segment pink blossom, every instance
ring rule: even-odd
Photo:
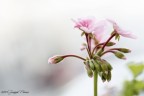
[[[53,64],[55,64],[63,60],[64,59],[63,56],[57,55],[54,56],[48,59],[48,63]]]
[[[105,27],[108,25],[106,23],[108,22],[105,20],[97,20],[96,18],[92,17],[88,17],[86,18],[79,18],[77,21],[73,20],[75,22],[75,26],[74,27],[79,29],[87,33],[91,33],[94,34],[97,40],[97,41],[101,41],[103,37],[105,32],[106,32]]]
[[[93,17],[89,17],[85,18],[79,18],[77,21],[73,20],[74,21],[76,25],[73,27],[78,28],[83,31],[87,33],[92,33],[93,32],[95,27],[95,23],[96,19]]]
[[[107,27],[107,21],[105,20],[100,20],[96,22],[94,30],[92,33],[94,34],[96,38],[99,43],[102,42],[103,42],[104,37],[106,33],[108,25]]]
[[[120,35],[124,37],[135,39],[138,38],[130,32],[125,30],[121,29],[115,21],[108,19],[107,20],[111,23],[112,23],[114,30]]]

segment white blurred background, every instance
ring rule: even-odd
[[[131,75],[127,69],[126,63],[130,61],[140,62],[144,60],[144,10],[144,0],[0,0],[0,91],[7,90],[24,90],[30,92],[27,94],[10,94],[16,96],[93,96],[93,79],[89,78],[84,70],[83,63],[79,60],[72,58],[66,60],[57,65],[51,65],[47,63],[47,59],[52,56],[56,54],[70,54],[68,53],[77,54],[82,56],[86,56],[85,51],[84,53],[80,51],[80,47],[83,40],[80,35],[81,32],[78,30],[73,28],[74,24],[71,20],[73,18],[75,19],[80,17],[93,16],[97,18],[111,18],[115,20],[124,28],[132,31],[139,38],[135,40],[124,38],[122,37],[120,41],[117,46],[129,48],[132,50],[132,53],[127,55],[127,61],[120,60],[110,55],[105,57],[105,59],[109,60],[114,68],[112,72],[113,76],[111,82],[107,83],[102,83],[99,77],[99,96],[105,93],[106,87],[110,86],[120,88],[123,80],[127,79],[131,79]],[[6,96],[9,94],[4,94],[0,93],[0,96]]]

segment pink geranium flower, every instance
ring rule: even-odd
[[[89,17],[85,18],[79,18],[77,21],[73,20],[75,22],[75,26],[73,27],[78,28],[83,31],[87,33],[92,33],[93,32],[95,27],[95,23],[96,19],[93,17]]]
[[[75,26],[74,27],[79,29],[87,33],[91,33],[95,35],[96,39],[99,41],[101,41],[103,37],[106,30],[105,31],[106,24],[107,26],[107,21],[105,20],[97,20],[96,18],[92,17],[88,17],[86,18],[80,18],[76,21],[77,20],[72,20],[75,22]]]
[[[125,30],[121,29],[115,21],[108,19],[107,19],[113,26],[114,30],[120,35],[124,37],[135,39],[138,38],[130,32]]]

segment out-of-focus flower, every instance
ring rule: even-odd
[[[54,56],[48,59],[48,63],[53,64],[54,64],[58,63],[64,59],[64,57],[59,55],[55,55],[57,56]]]
[[[107,21],[105,20],[100,20],[96,22],[95,25],[94,31],[92,32],[95,36],[98,42],[102,42],[104,39],[105,34],[106,34],[107,29],[108,25],[107,27]]]
[[[118,26],[118,25],[115,21],[108,19],[107,19],[113,26],[115,32],[116,32],[120,35],[124,37],[135,39],[138,38],[130,32],[125,30],[124,30]]]

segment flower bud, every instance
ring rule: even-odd
[[[107,78],[108,83],[111,79],[111,71],[108,71]]]
[[[102,60],[100,65],[102,69],[103,72],[108,71],[107,63],[104,61],[106,60]]]
[[[101,78],[103,82],[105,82],[107,77],[106,78],[106,74],[104,73],[102,73],[102,77]]]
[[[109,71],[110,70],[111,71],[113,69],[110,63],[105,60],[102,61],[106,64],[106,65]]]
[[[131,51],[131,50],[124,48],[118,48],[117,50],[124,53],[130,53]]]
[[[59,55],[55,55],[57,56],[54,56],[48,59],[48,63],[53,64],[54,64],[58,63],[64,59],[64,57]]]
[[[81,46],[80,50],[82,51],[86,49],[84,46]]]
[[[118,41],[120,40],[120,35],[118,34],[115,35],[115,40],[119,40]],[[117,33],[116,30],[115,32]]]
[[[96,53],[93,58],[95,60],[100,59],[100,58]]]
[[[92,60],[93,63],[96,71],[99,72],[103,71],[102,70],[100,66],[101,65],[97,63],[96,60]]]
[[[80,50],[82,51],[85,50],[87,45],[86,45],[84,42],[81,46]]]
[[[89,60],[88,62],[91,69],[94,70],[95,68],[94,63],[91,61],[93,60]]]
[[[124,55],[125,54],[123,54],[119,52],[114,52],[114,55],[120,59],[124,59],[125,60],[126,59]]]
[[[117,43],[111,42],[109,42],[105,45],[108,46],[112,46],[116,44]]]
[[[87,73],[89,77],[93,77],[93,73],[91,69],[90,70],[89,66],[85,65],[87,66],[85,67],[87,71]]]
[[[85,33],[86,32],[82,32],[81,36],[83,36]]]

